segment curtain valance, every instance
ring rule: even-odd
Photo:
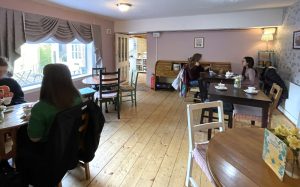
[[[92,27],[90,24],[86,24],[69,21],[57,18],[28,13],[24,13],[25,27],[25,37],[27,42],[39,43],[51,38],[57,42],[62,43],[68,43],[72,41],[76,38],[78,40],[83,43],[89,43],[93,40],[92,31]]]

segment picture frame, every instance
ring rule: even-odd
[[[300,30],[296,31],[294,31],[293,34],[293,49],[300,49]]]
[[[194,40],[194,48],[204,48],[204,37],[195,37]]]

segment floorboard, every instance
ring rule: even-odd
[[[132,106],[131,102],[126,102],[122,103],[121,112],[121,119],[117,120],[117,115],[112,106],[109,107],[109,113],[105,113],[106,122],[101,137],[98,149],[93,160],[90,164],[91,180],[85,180],[84,170],[79,167],[69,172],[62,180],[63,187],[81,187],[88,186],[92,187],[113,186],[141,186],[145,187],[149,186],[162,187],[184,186],[186,171],[188,148],[186,112],[186,105],[190,100],[180,98],[177,92],[159,91],[153,91],[144,86],[137,92],[137,107]],[[194,165],[193,176],[202,186],[211,186],[204,175],[195,163]],[[282,124],[290,126],[292,125],[280,112],[275,111],[272,121],[272,127]],[[236,126],[250,127],[248,122],[240,122]],[[200,137],[205,139],[205,134]]]

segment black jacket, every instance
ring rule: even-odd
[[[25,158],[18,159],[24,162],[22,166],[26,170],[21,172],[32,172],[31,180],[26,180],[35,186],[42,187],[53,187],[59,183],[67,171],[75,168],[80,160],[87,162],[91,161],[94,157],[95,152],[98,147],[100,137],[104,124],[105,120],[101,110],[94,102],[90,101],[74,107],[58,113],[49,131],[48,141],[39,145],[38,150],[30,151],[38,153],[34,155],[30,154],[30,158]],[[80,133],[79,129],[82,125],[82,116],[85,112],[88,116],[88,124],[84,134]],[[31,166],[26,166],[27,162]],[[36,142],[31,144],[37,144]]]
[[[273,84],[274,83],[275,83],[280,86],[283,90],[282,91],[281,100],[283,99],[287,99],[288,97],[288,90],[284,82],[278,74],[275,68],[269,67],[270,68],[265,68],[261,75],[261,81],[263,81],[264,85],[264,89],[266,93],[270,93],[269,92]]]
[[[4,85],[9,87],[11,92],[14,94],[11,102],[11,105],[22,104],[20,103],[25,103],[24,96],[24,94],[22,90],[20,85],[19,85],[17,81],[11,78],[4,78],[0,79],[0,86],[2,86]]]

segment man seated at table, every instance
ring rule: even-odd
[[[0,58],[0,86],[7,86],[10,88],[10,92],[14,93],[13,94],[13,97],[10,105],[14,105],[18,104],[25,103],[24,96],[24,94],[20,86],[17,81],[7,76],[8,70],[8,64],[5,58],[1,57]]]

